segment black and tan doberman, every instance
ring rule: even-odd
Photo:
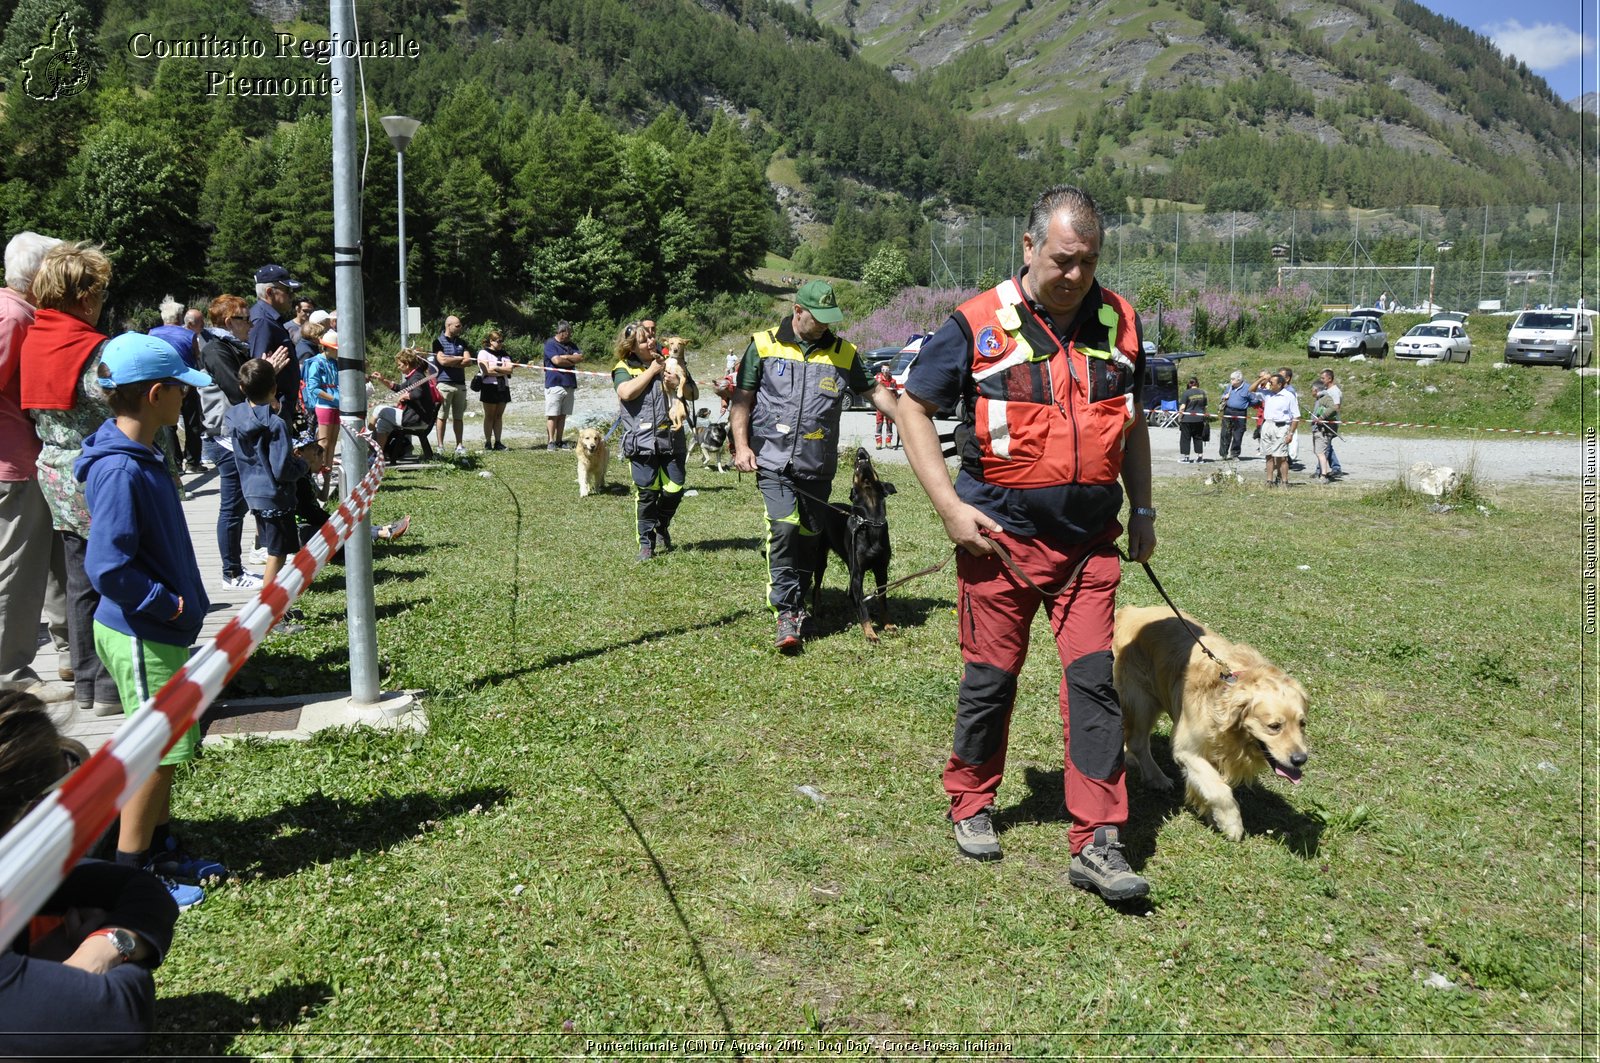
[[[830,504],[823,513],[821,532],[825,538],[816,567],[812,606],[815,615],[829,552],[837,554],[847,563],[850,578],[849,595],[857,610],[863,634],[870,642],[879,640],[869,611],[869,599],[876,599],[877,624],[887,631],[894,628],[889,622],[886,595],[879,593],[868,596],[864,589],[865,574],[870,571],[880,592],[887,584],[891,552],[885,498],[895,492],[894,485],[878,479],[870,454],[863,447],[856,450],[849,508]]]

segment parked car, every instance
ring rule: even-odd
[[[1388,340],[1380,321],[1381,310],[1354,310],[1347,315],[1332,318],[1313,334],[1307,342],[1308,358],[1328,357],[1350,357],[1361,354],[1374,358],[1385,358],[1388,352]]]
[[[859,356],[869,376],[874,378],[881,368],[891,364],[905,351],[919,349],[925,336],[918,334],[909,338],[906,344],[871,348],[859,352]],[[851,410],[870,408],[870,404],[866,398],[857,395],[852,391],[846,391],[844,409]]]
[[[914,336],[897,353],[889,368],[889,375],[897,381],[902,381],[913,359],[928,336]],[[964,409],[964,398],[958,398],[953,404],[936,410],[934,416],[940,419],[961,419]]]
[[[1596,312],[1592,310],[1562,308],[1542,310],[1524,310],[1517,317],[1507,334],[1504,357],[1507,363],[1542,364],[1559,364],[1568,369],[1588,366],[1593,355],[1596,325]]]
[[[1437,314],[1430,321],[1413,327],[1393,345],[1396,358],[1432,358],[1439,361],[1467,363],[1473,347],[1463,325],[1464,315],[1454,314]]]

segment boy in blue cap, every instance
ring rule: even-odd
[[[187,661],[209,607],[178,493],[154,442],[162,427],[177,424],[188,391],[212,383],[209,375],[188,367],[164,339],[129,332],[108,341],[101,354],[100,381],[113,414],[86,440],[73,472],[82,483],[93,522],[86,553],[86,575],[101,598],[93,623],[96,652],[114,678],[125,714],[131,716]],[[189,858],[170,830],[170,795],[176,766],[194,759],[199,739],[198,727],[191,727],[164,757],[155,774],[135,791],[121,810],[116,863],[147,867],[164,877],[181,911],[203,900],[204,890],[171,879],[224,877],[227,869],[215,861]]]

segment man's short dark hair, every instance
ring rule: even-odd
[[[143,408],[150,390],[155,381],[140,381],[116,387],[102,388],[106,404],[115,416],[131,416],[139,414]]]
[[[269,362],[263,359],[256,358],[245,362],[239,371],[239,381],[241,389],[249,401],[257,405],[269,404],[276,391],[276,372]]]
[[[1096,203],[1088,193],[1077,187],[1063,184],[1046,189],[1033,204],[1028,218],[1027,231],[1035,248],[1042,246],[1047,238],[1049,222],[1058,211],[1067,210],[1074,230],[1082,238],[1092,237],[1103,243],[1104,222]]]

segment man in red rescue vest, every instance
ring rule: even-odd
[[[1070,882],[1116,902],[1146,896],[1149,884],[1128,866],[1118,834],[1127,817],[1121,710],[1111,681],[1113,617],[1120,568],[1116,547],[1124,488],[1130,505],[1127,555],[1146,560],[1155,548],[1148,437],[1139,399],[1144,363],[1137,316],[1129,303],[1094,280],[1104,227],[1092,197],[1072,186],[1055,186],[1034,202],[1022,241],[1022,273],[964,303],[921,349],[904,375],[899,411],[902,440],[911,464],[957,546],[959,639],[965,667],[958,698],[953,751],[942,773],[957,844],[963,855],[986,861],[1002,856],[992,814],[1004,767],[1010,720],[1033,615],[1045,604],[1064,669],[1059,701],[1066,747],[1064,797],[1070,821]],[[965,398],[957,439],[961,469],[952,485],[930,414]]]

